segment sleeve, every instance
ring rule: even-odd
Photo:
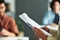
[[[10,29],[11,32],[16,34],[17,37],[19,32],[18,29],[18,28],[14,19],[11,19],[10,26],[11,24]]]
[[[49,24],[49,12],[48,12],[44,15],[43,22],[44,25],[47,24],[45,25]]]

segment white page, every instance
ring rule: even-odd
[[[46,27],[44,25],[42,26],[37,23],[33,20],[25,13],[21,14],[23,15],[19,15],[19,16],[28,26],[32,28],[35,27],[41,30],[41,32],[42,30],[44,34],[49,36],[53,36],[51,34],[46,31],[40,28],[42,27]]]

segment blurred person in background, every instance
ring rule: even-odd
[[[51,25],[53,27],[57,26],[60,18],[60,1],[58,0],[53,0],[50,5],[50,6],[52,10],[47,12],[44,17],[43,20],[43,24],[46,25]],[[47,40],[48,36],[43,33],[40,29],[34,28],[33,30],[38,38],[42,38],[42,40]],[[45,28],[41,28],[49,32],[50,33],[51,31],[52,36],[54,34],[54,36],[50,38],[50,40],[57,40],[56,36],[55,35],[58,35],[54,33],[57,33],[54,31],[52,31],[46,27],[43,27]]]
[[[5,1],[4,0],[0,0],[0,36],[5,37],[14,36],[18,36],[19,31],[18,30],[17,26],[14,19],[6,15],[5,10],[6,12],[6,8]]]

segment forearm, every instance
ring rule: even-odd
[[[11,36],[15,36],[15,34],[6,30],[3,28],[4,29],[0,32],[5,36],[9,36],[7,37]]]
[[[51,24],[46,26],[46,28],[53,30],[58,31],[58,25],[53,23]]]

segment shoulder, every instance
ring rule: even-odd
[[[59,11],[59,15],[60,17],[60,13]]]
[[[50,16],[55,14],[54,13],[53,11],[48,11],[47,13],[46,11],[46,15]]]
[[[50,14],[54,13],[52,12],[54,11],[48,11],[45,13]]]
[[[11,22],[15,22],[15,19],[11,17],[6,15],[6,19],[10,21]]]

